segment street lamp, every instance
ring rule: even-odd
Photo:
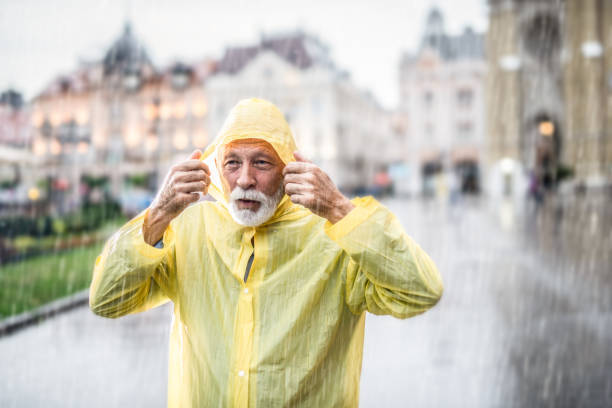
[[[538,130],[539,128],[539,133],[543,136],[550,137],[554,134],[555,128],[554,123],[550,121],[546,120],[548,121],[543,121],[539,123]]]
[[[28,198],[32,201],[37,201],[40,197],[40,192],[38,188],[34,187],[33,187],[28,190]]]
[[[515,163],[513,159],[506,157],[507,158],[503,158],[500,162],[500,167],[501,171],[505,174],[509,174],[513,172],[515,168]]]
[[[45,140],[41,138],[37,138],[34,140],[33,147],[33,152],[35,155],[40,157],[45,155],[47,150],[47,148]]]
[[[184,130],[177,130],[174,135],[173,140],[173,144],[174,148],[178,151],[180,151],[184,150],[187,146],[189,142],[188,136]]]
[[[602,44],[596,41],[588,41],[581,44],[581,50],[584,57],[589,58],[597,58],[601,57],[603,53],[603,49]]]
[[[58,155],[62,152],[62,146],[58,139],[57,138],[53,138],[51,142],[50,150],[52,154],[57,156]]]
[[[152,133],[147,136],[145,146],[146,144],[146,148],[149,152],[153,152],[157,150],[159,143],[159,141],[157,135],[153,133]]]
[[[510,54],[501,56],[498,62],[503,71],[517,71],[521,66],[521,59],[516,55]]]
[[[85,141],[80,141],[77,145],[77,152],[80,154],[85,154],[88,152],[89,148],[89,143]]]
[[[205,101],[203,100],[199,100],[195,102],[194,103],[192,107],[192,112],[194,116],[198,117],[202,117],[206,114],[207,110],[207,106]]]
[[[126,145],[130,148],[134,148],[135,147],[139,144],[141,140],[141,136],[138,127],[135,125],[131,125],[126,128],[124,135],[124,141]]]
[[[206,145],[208,141],[207,135],[206,131],[202,130],[198,130],[194,135],[192,141],[194,146],[200,148],[204,148]]]

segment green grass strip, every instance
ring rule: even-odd
[[[49,302],[75,293],[88,287],[91,280],[95,258],[100,254],[103,242],[92,245],[30,258],[23,261],[8,264],[0,267],[0,319],[21,313],[43,305]]]

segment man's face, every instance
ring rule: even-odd
[[[270,145],[260,140],[249,139],[229,144],[224,150],[221,165],[222,176],[230,193],[229,199],[230,211],[235,220],[241,224],[254,226],[263,223],[272,216],[283,195],[282,184],[282,171],[285,165]]]

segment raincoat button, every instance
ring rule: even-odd
[[[238,373],[238,376],[243,377],[245,374],[246,373],[242,370],[241,369]]]
[[[248,294],[249,293],[249,289],[247,288],[245,288],[244,291],[245,294]]]

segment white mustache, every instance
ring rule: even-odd
[[[255,189],[251,189],[245,190],[238,186],[237,185],[231,193],[230,198],[233,201],[242,199],[263,202],[270,198],[263,193]]]
[[[273,196],[269,196],[255,189],[245,190],[237,186],[233,190],[230,195],[229,206],[229,211],[234,220],[239,224],[247,226],[257,226],[268,220],[274,213],[278,204],[282,199],[284,192],[282,184]],[[258,201],[260,205],[257,211],[253,211],[249,209],[238,209],[237,201],[241,199]]]

